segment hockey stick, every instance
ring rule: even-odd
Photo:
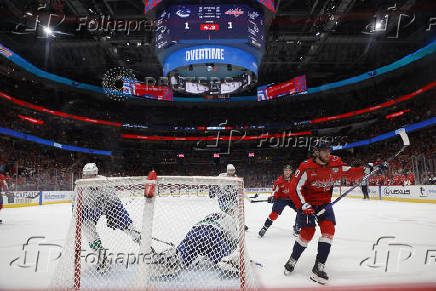
[[[266,199],[264,200],[250,200],[250,203],[255,203],[268,202],[268,200]]]
[[[152,237],[152,239],[158,242],[160,242],[164,244],[168,245],[172,247],[175,247],[175,244],[171,242],[167,242],[154,237]]]
[[[393,160],[399,156],[410,144],[410,141],[406,132],[404,128],[403,128],[396,130],[396,134],[400,135],[402,139],[403,143],[403,147],[394,155],[385,161],[384,164],[387,165]],[[360,182],[349,189],[333,201],[334,202],[329,203],[327,207],[331,207],[332,206],[338,202],[356,188],[361,186],[363,182],[367,181],[370,177],[374,176],[379,170],[379,169],[380,168],[376,167],[370,173],[365,176],[364,177]],[[324,214],[326,210],[326,208],[322,208],[319,212],[315,214],[315,218],[317,219],[320,215]]]

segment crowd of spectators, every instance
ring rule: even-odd
[[[290,163],[295,167],[308,156],[308,148],[257,148],[254,144],[247,142],[247,146],[236,146],[237,151],[214,160],[212,153],[192,150],[193,145],[183,146],[179,143],[159,142],[152,144],[128,143],[120,139],[121,129],[102,125],[94,125],[66,118],[56,117],[12,104],[3,98],[0,102],[0,126],[61,143],[102,150],[113,150],[111,158],[65,151],[5,136],[0,136],[0,172],[6,175],[11,190],[71,190],[75,179],[80,177],[81,167],[88,162],[97,162],[101,174],[109,176],[123,176],[144,175],[153,167],[162,175],[217,175],[224,170],[227,163],[236,164],[238,176],[244,177],[245,186],[250,188],[271,187],[274,181],[281,173],[283,164]],[[396,86],[379,86],[380,92],[374,87],[369,87],[362,91],[349,91],[340,96],[329,95],[332,99],[326,102],[327,97],[322,95],[309,100],[281,101],[252,105],[246,108],[220,106],[207,108],[192,106],[139,106],[106,102],[101,108],[98,101],[86,102],[87,95],[59,88],[46,87],[39,81],[16,76],[16,71],[0,77],[0,89],[15,97],[42,106],[76,115],[108,120],[160,126],[212,126],[228,120],[230,125],[259,125],[298,121],[314,118],[329,116],[376,105],[417,89],[420,85],[408,88],[406,81]],[[435,128],[427,128],[414,133],[412,144],[405,153],[392,163],[389,171],[370,180],[370,185],[430,184],[435,182],[436,163]],[[345,134],[347,143],[369,138],[433,117],[436,107],[433,90],[413,101],[394,105],[389,112],[411,109],[399,118],[385,119],[386,111],[360,117],[365,120],[360,127],[351,127],[346,130],[337,130],[335,134]],[[339,153],[347,163],[354,166],[383,161],[401,147],[393,139]],[[322,124],[323,129],[348,126],[351,119]],[[43,125],[21,120],[19,114],[43,120]],[[181,150],[187,156],[183,159],[177,157]],[[256,152],[254,157],[248,158],[248,152]],[[155,131],[149,130],[149,135],[160,135]],[[352,182],[342,181],[346,185]],[[259,135],[265,132],[257,131]]]
[[[166,175],[215,176],[224,171],[227,163],[235,164],[238,176],[244,178],[245,187],[252,188],[269,188],[282,172],[282,165],[289,163],[296,167],[309,155],[306,149],[299,152],[287,149],[256,152],[254,157],[248,157],[248,151],[241,151],[216,159],[209,154],[186,154],[184,158],[177,158],[177,152],[160,152],[151,153],[139,152],[135,155],[130,152],[120,152],[118,156],[106,157],[71,152],[5,137],[0,137],[0,173],[6,175],[10,190],[26,191],[57,190],[72,190],[74,181],[81,177],[81,169],[86,162],[96,162],[102,175],[111,176],[131,176],[146,175],[152,167],[156,169],[159,175]],[[370,185],[400,185],[435,184],[436,150],[434,141],[435,129],[421,131],[411,135],[412,145],[401,156],[391,163],[389,170],[382,175],[378,175],[370,180]],[[390,140],[365,147],[342,151],[338,153],[347,164],[354,166],[367,166],[368,162],[379,163],[386,159],[401,147],[401,142]],[[342,181],[342,185],[352,185],[351,181]]]

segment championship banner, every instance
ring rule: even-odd
[[[306,77],[307,76],[303,75],[290,80],[284,83],[279,84],[275,85],[260,87],[258,89],[258,101],[264,101],[273,99],[278,98],[284,96],[293,95],[303,93],[307,93],[307,86]]]

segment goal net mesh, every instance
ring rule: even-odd
[[[72,212],[72,222],[65,241],[63,254],[58,263],[52,284],[54,288],[92,289],[97,288],[198,289],[255,289],[258,285],[254,271],[246,252],[244,228],[244,187],[242,178],[210,177],[161,176],[155,181],[150,181],[145,177],[103,178],[77,180]],[[154,193],[153,197],[145,196],[145,193]]]

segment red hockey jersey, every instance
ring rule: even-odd
[[[280,176],[274,183],[273,189],[273,193],[272,193],[275,199],[280,199],[289,200],[291,199],[289,191],[290,181],[291,180],[287,180],[282,176]]]
[[[5,176],[2,174],[0,174],[0,191],[6,191],[8,190],[8,186],[6,180],[6,176]]]
[[[342,161],[340,157],[335,156],[331,156],[329,164],[322,166],[313,161],[313,159],[309,159],[300,164],[299,168],[296,171],[290,183],[290,195],[297,209],[300,209],[302,204],[307,203],[314,205],[323,205],[331,202],[332,190],[335,183],[343,177],[350,180],[357,180],[364,177],[363,167],[352,168],[348,166]]]

